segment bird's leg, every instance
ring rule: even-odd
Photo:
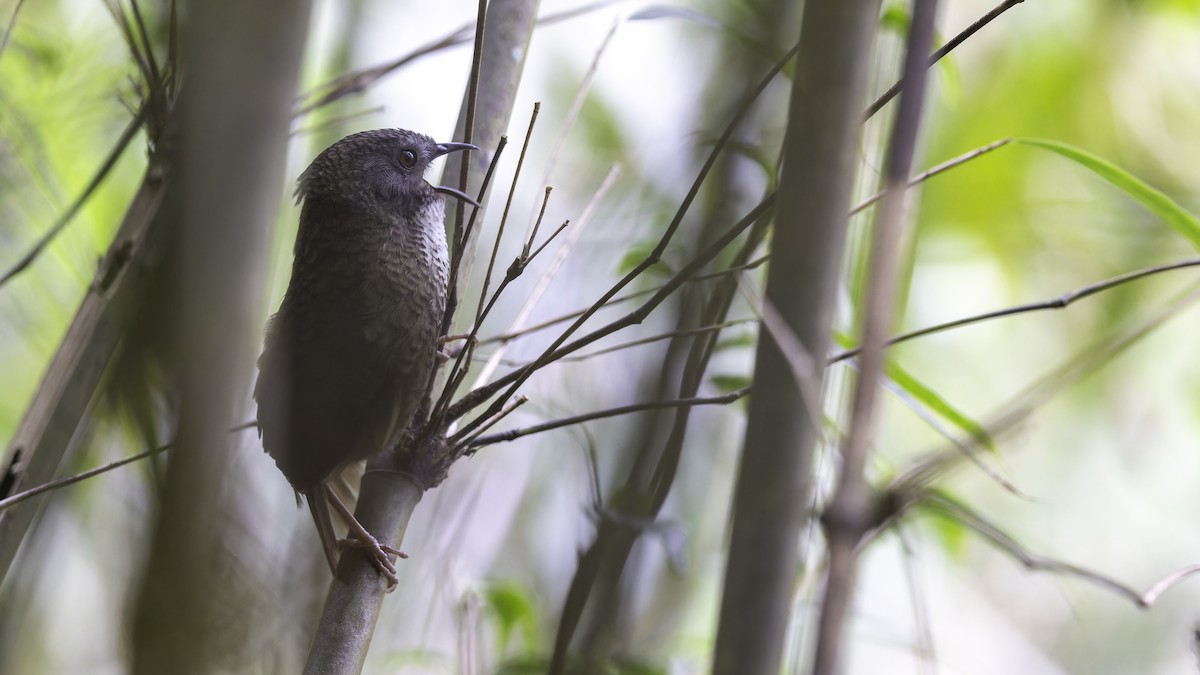
[[[316,525],[320,541],[331,571],[335,573],[338,556],[337,538],[334,533],[327,502],[322,491],[319,489],[305,495],[310,511]]]
[[[439,365],[444,363],[457,354],[440,349],[448,343],[459,340],[467,340],[471,339],[470,334],[454,334],[439,337],[437,341],[439,349],[436,354]],[[471,340],[477,344],[478,340]]]
[[[358,549],[365,551],[373,564],[380,573],[387,578],[389,591],[398,584],[395,567],[388,555],[393,555],[403,558],[408,558],[406,554],[390,546],[381,543],[355,518],[353,514],[340,500],[331,486],[327,483],[322,483],[321,488],[338,513],[350,528],[354,538],[336,540],[338,545]]]

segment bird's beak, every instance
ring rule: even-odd
[[[469,143],[453,142],[436,144],[436,156],[441,156],[452,152],[468,150],[480,150],[477,146]],[[475,199],[455,188],[444,186],[433,186],[433,190],[450,196],[477,207],[481,204]]]
[[[480,202],[461,191],[455,188],[447,186],[432,186],[432,189],[437,192],[453,197],[473,206],[477,207],[481,206]]]
[[[447,142],[445,143],[440,143],[436,145],[436,156],[441,156],[453,152],[467,150],[480,150],[477,146],[469,143],[453,142]]]

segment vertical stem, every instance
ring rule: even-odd
[[[793,89],[766,296],[811,355],[824,355],[829,343],[855,167],[857,134],[865,91],[871,43],[878,14],[878,0],[816,1],[804,3],[795,81]],[[819,430],[812,423],[813,415],[801,414],[804,403],[783,354],[766,334],[759,339],[744,449],[735,486],[733,523],[713,667],[714,675],[778,675],[799,557],[798,542],[810,489],[811,456]]]
[[[857,566],[857,545],[871,526],[873,508],[864,472],[870,443],[875,428],[879,376],[883,371],[885,343],[892,326],[896,281],[899,269],[905,191],[913,160],[925,86],[928,54],[932,39],[937,0],[916,0],[907,48],[904,79],[906,86],[902,93],[885,169],[886,185],[873,232],[866,293],[861,355],[838,487],[825,516],[829,549],[829,571],[821,606],[820,621],[813,674],[830,675],[837,673],[846,619],[850,611]]]
[[[180,419],[177,444],[168,466],[166,486],[135,611],[133,673],[213,673],[244,649],[248,633],[227,630],[218,617],[232,611],[225,603],[247,599],[235,593],[237,580],[230,578],[224,503],[237,496],[227,469],[234,444],[225,430],[238,420],[251,374],[262,312],[262,293],[270,229],[280,202],[289,121],[307,29],[310,6],[309,0],[209,0],[193,3],[187,13],[185,58],[188,86],[179,103],[179,171],[166,198],[173,215],[161,299],[166,300],[170,328],[157,345],[163,366],[180,398]],[[143,315],[141,320],[159,325],[164,317]]]

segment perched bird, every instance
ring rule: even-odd
[[[426,136],[406,130],[382,129],[349,135],[322,152],[300,176],[295,196],[302,204],[290,283],[278,311],[268,322],[255,393],[258,426],[264,447],[295,490],[307,499],[331,567],[335,566],[338,541],[334,536],[329,511],[330,503],[346,518],[354,539],[342,541],[367,550],[377,568],[394,584],[396,573],[387,554],[399,553],[378,543],[339,501],[327,481],[348,465],[380,452],[407,427],[436,365],[442,317],[447,303],[448,255],[444,226],[444,194],[475,204],[474,200],[454,188],[427,184],[423,176],[432,159],[451,152],[479,148],[465,143],[437,143]]]

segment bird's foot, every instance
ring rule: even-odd
[[[459,340],[470,340],[473,344],[477,345],[479,340],[472,338],[470,334],[455,334],[453,335],[447,335],[439,337],[437,341],[439,348],[436,353],[436,357],[439,365],[443,364],[453,357],[457,355],[458,352],[444,351],[440,348],[451,342]]]
[[[379,573],[385,577],[388,583],[387,588],[389,592],[395,588],[398,582],[395,565],[391,561],[390,556],[396,556],[403,559],[409,557],[405,553],[387,545],[382,544],[372,536],[367,534],[368,540],[354,538],[338,539],[337,544],[341,547],[361,550],[366,554]]]

